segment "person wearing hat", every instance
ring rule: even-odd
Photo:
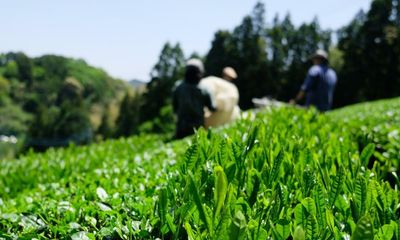
[[[205,128],[220,126],[231,122],[236,119],[240,116],[240,109],[238,106],[239,97],[239,93],[237,87],[232,83],[237,77],[235,70],[231,67],[225,67],[222,72],[222,78],[214,76],[210,76],[202,79],[199,85],[202,88],[207,90],[212,96],[215,100],[216,104],[218,110],[214,112],[206,111],[205,114]]]
[[[229,66],[224,68],[222,74],[222,78],[230,82],[235,81],[233,80],[237,79],[237,74],[235,70],[231,67],[230,68]]]
[[[295,99],[290,100],[290,103],[295,104],[301,100],[305,97],[306,99],[305,106],[315,106],[319,111],[324,112],[330,110],[332,105],[333,99],[333,95],[337,79],[336,73],[333,69],[329,67],[328,62],[328,54],[323,50],[319,49],[311,57],[313,65],[309,70],[307,75],[301,88]]]
[[[204,108],[206,107],[211,111],[215,111],[216,109],[214,102],[209,93],[205,90],[198,87],[198,85],[204,73],[204,67],[202,62],[198,59],[191,59],[186,62],[185,76],[184,81],[177,86],[173,93],[173,109],[178,118],[175,138],[180,139],[193,134],[196,129],[204,125]]]

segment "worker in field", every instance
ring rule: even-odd
[[[302,100],[305,96],[306,100],[305,104],[307,107],[311,105],[316,107],[319,111],[324,112],[330,110],[332,106],[333,99],[333,95],[335,87],[337,80],[336,72],[328,66],[328,53],[321,49],[316,51],[316,52],[312,57],[313,66],[310,68],[302,86],[301,86],[300,90],[295,99],[290,100],[290,103],[295,104],[301,100]]]
[[[209,111],[215,111],[216,107],[211,95],[204,89],[199,88],[198,84],[200,81],[204,73],[204,67],[202,62],[198,59],[191,59],[186,62],[185,76],[184,81],[177,86],[173,93],[173,109],[178,118],[175,138],[180,139],[185,137],[194,133],[195,129],[204,126],[204,110],[205,106]]]
[[[240,110],[238,105],[239,97],[239,93],[237,88],[232,82],[237,78],[237,74],[233,68],[229,67],[225,67],[222,72],[222,78],[214,76],[210,76],[205,78],[200,81],[200,87],[205,89],[209,91],[212,96],[215,100],[216,104],[218,110],[214,112],[206,111],[205,114],[205,128],[218,126],[226,124],[238,118],[240,114]]]

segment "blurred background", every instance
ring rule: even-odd
[[[190,3],[176,0],[135,3],[131,1],[60,1],[40,0],[35,2],[11,1],[2,3],[0,25],[3,33],[0,39],[0,158],[9,158],[29,150],[42,151],[50,147],[60,147],[72,144],[84,144],[105,139],[145,133],[156,133],[167,138],[174,132],[174,116],[171,105],[172,86],[183,77],[184,63],[188,58],[197,57],[204,61],[207,75],[220,76],[223,66],[233,66],[239,74],[236,83],[240,93],[240,107],[244,110],[253,108],[252,98],[268,97],[286,102],[296,94],[310,65],[309,56],[319,47],[329,51],[329,62],[338,74],[339,80],[335,91],[334,108],[364,101],[400,96],[400,0],[355,0],[297,1],[293,0],[269,1],[205,1]]]

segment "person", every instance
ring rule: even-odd
[[[301,100],[302,100],[305,96],[306,100],[305,104],[307,107],[311,105],[315,106],[319,111],[324,112],[330,110],[332,106],[334,89],[337,81],[337,77],[335,71],[329,67],[328,63],[328,54],[323,50],[319,49],[312,57],[313,66],[310,68],[302,86],[295,99],[290,100],[290,103],[295,104]]]
[[[191,59],[187,61],[186,65],[184,81],[177,86],[173,93],[173,109],[178,118],[175,138],[180,139],[193,134],[195,130],[204,125],[204,108],[207,107],[211,112],[216,110],[215,104],[210,94],[206,90],[199,88],[198,84],[200,81],[204,73],[204,67],[202,62],[198,59]]]
[[[238,106],[239,97],[239,93],[237,88],[232,82],[237,78],[237,74],[232,67],[225,67],[222,72],[222,78],[214,76],[210,76],[205,78],[201,80],[199,86],[204,89],[208,90],[215,100],[218,111],[213,112],[205,111],[205,128],[214,127],[226,124],[238,118],[240,114],[240,110]]]

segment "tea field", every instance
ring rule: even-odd
[[[194,137],[164,144],[157,135],[146,135],[109,141],[89,146],[50,150],[42,154],[31,153],[14,160],[0,161],[0,239],[293,239],[297,240],[310,239],[380,239],[385,240],[400,239],[400,193],[399,189],[400,141],[400,98],[350,106],[321,115],[315,111],[285,107],[257,112],[246,112],[241,120],[227,127],[206,131],[200,130]]]

